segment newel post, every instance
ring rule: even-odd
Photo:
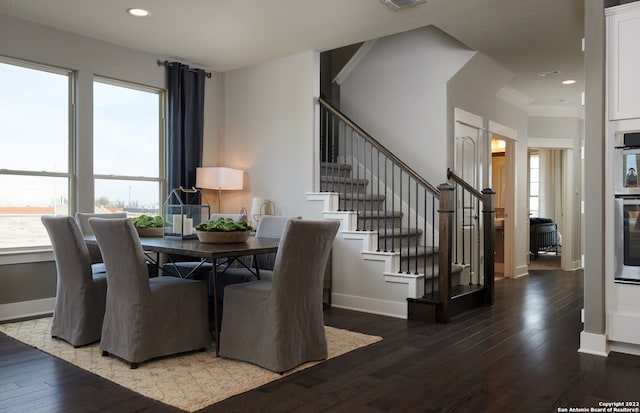
[[[484,258],[484,305],[493,305],[495,295],[494,286],[495,282],[494,277],[495,266],[494,268],[495,240],[495,212],[494,203],[495,191],[490,188],[486,188],[482,191],[483,197],[483,222]]]
[[[438,286],[438,295],[440,303],[440,307],[436,314],[436,318],[438,322],[448,322],[452,319],[450,314],[451,292],[452,248],[453,226],[454,200],[453,192],[455,187],[447,183],[442,183],[438,188],[440,192],[439,209],[439,240],[438,263],[439,267]]]

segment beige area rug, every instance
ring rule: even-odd
[[[183,355],[157,359],[141,364],[138,369],[131,370],[125,362],[113,357],[102,357],[98,343],[76,349],[62,340],[52,339],[50,335],[51,317],[0,325],[0,331],[18,340],[148,397],[184,410],[192,412],[230,397],[247,391],[319,363],[307,363],[283,375],[277,374],[248,363],[229,360],[215,356],[213,351],[187,353]],[[329,358],[335,357],[382,340],[382,338],[330,327],[325,327],[328,344]]]

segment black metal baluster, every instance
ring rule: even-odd
[[[420,232],[418,226],[419,225],[420,225],[418,221],[418,208],[420,207],[418,201],[418,194],[419,192],[418,181],[416,181],[416,235],[416,267],[414,273],[414,274],[418,275],[418,251],[420,247]]]
[[[377,252],[381,251],[380,250],[380,209],[381,211],[380,204],[380,183],[381,179],[380,172],[380,152],[381,151],[377,150],[377,160],[376,158],[377,166],[376,164],[377,172],[377,204],[378,202],[377,209],[377,229],[378,233],[377,238]]]
[[[360,222],[362,221],[363,226],[365,221],[360,219],[361,212],[360,205],[360,166],[359,168],[360,162],[360,142],[359,135],[356,131],[356,149],[355,160],[357,169],[356,174],[357,175],[356,180],[356,210],[358,218],[357,221],[358,222],[356,230],[359,231],[365,228],[360,229]]]
[[[387,243],[387,234],[388,236],[387,227],[387,215],[388,211],[387,196],[388,190],[387,192],[388,184],[387,178],[388,174],[388,159],[385,155],[384,160],[384,174],[385,178],[384,183],[385,181],[384,189],[385,187],[384,198],[385,196],[384,203],[384,212],[383,216],[384,222],[384,252],[388,252]],[[393,196],[392,199],[393,201]]]
[[[410,184],[411,179],[409,175],[407,175],[407,194],[408,198],[407,203],[407,236],[408,234],[408,230],[411,220],[411,182]],[[410,275],[410,266],[411,262],[410,253],[410,249],[408,245],[406,246],[407,254],[407,262],[406,273]],[[400,243],[402,249],[403,247],[403,243],[402,230],[403,220],[401,220],[400,237]]]
[[[351,176],[350,183],[351,181],[350,188],[351,193],[350,202],[350,211],[354,211],[353,205],[354,203],[353,197],[354,187],[354,168],[353,170],[355,160],[354,159],[354,135],[355,131],[351,128],[350,127],[351,133],[350,132],[351,140],[351,151],[350,155],[351,161]],[[356,220],[356,229],[357,231],[358,224],[358,220]]]
[[[392,231],[394,230],[393,223],[394,223],[395,211],[395,167],[396,166],[392,165],[392,203],[391,211],[392,217],[391,215],[392,223]],[[395,252],[394,244],[395,245],[394,237],[392,235],[391,240],[391,252]],[[385,216],[385,221],[387,221],[389,216]]]
[[[400,222],[399,229],[400,241],[402,237],[402,227],[403,205],[403,172],[400,168],[399,175],[400,173],[399,179],[399,183],[400,187],[399,192],[399,202],[400,214],[399,218]],[[398,272],[401,273],[402,271],[402,256],[403,248],[401,240],[399,243],[399,252],[400,258],[399,263],[400,267]],[[393,222],[392,226],[395,232],[396,225],[395,227],[395,212],[392,218]],[[396,237],[393,237],[394,242]]]
[[[432,216],[431,220],[432,226],[432,248],[435,248],[435,195],[432,195]],[[432,269],[431,273],[432,275],[432,290],[431,288],[432,295],[435,291],[435,265],[436,259],[435,255],[432,254],[432,261],[431,259],[432,265],[431,264]]]
[[[367,186],[366,182],[367,178],[367,141],[363,139],[363,151],[362,155],[363,163],[363,182],[362,195],[363,199],[362,201],[363,223],[363,230],[371,230],[371,226],[372,222],[370,220],[370,216],[368,219],[367,212],[367,201],[366,197],[367,193]],[[369,220],[369,229],[366,224]],[[358,199],[360,199],[360,190],[359,195]]]

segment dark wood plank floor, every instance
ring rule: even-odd
[[[460,315],[449,324],[415,322],[337,309],[326,309],[325,318],[328,325],[383,336],[384,340],[367,348],[358,350],[209,407],[202,412],[325,412],[557,412],[559,407],[597,407],[600,402],[640,400],[640,358],[613,352],[606,358],[579,353],[580,310],[583,306],[583,272],[533,271],[529,276],[514,280],[503,279],[496,282],[496,305]],[[0,334],[0,411],[5,412],[174,412],[178,410],[145,398]]]

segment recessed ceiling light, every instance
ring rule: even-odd
[[[570,79],[566,80],[565,80],[561,82],[564,85],[568,85],[575,84],[576,82],[576,80]]]
[[[130,8],[126,11],[131,15],[137,17],[145,17],[149,15],[150,14],[149,11],[143,9],[137,8]]]
[[[555,76],[561,74],[561,71],[556,69],[555,70],[551,70],[547,71],[537,72],[538,76],[544,77],[551,76]]]

